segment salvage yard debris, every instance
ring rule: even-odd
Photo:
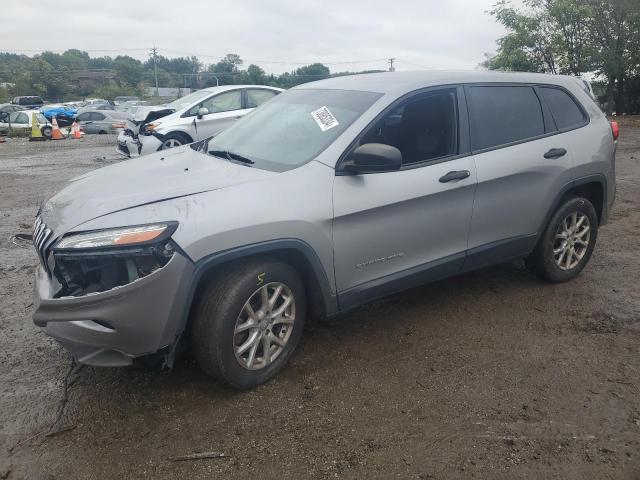
[[[177,462],[182,461],[197,460],[210,459],[227,458],[226,454],[219,452],[203,452],[201,453],[195,453],[182,456],[172,457],[168,459],[171,461]]]

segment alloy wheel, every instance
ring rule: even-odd
[[[282,352],[290,339],[295,319],[295,298],[290,288],[283,283],[275,282],[264,285],[254,292],[244,305],[237,319],[233,337],[235,357],[242,367],[251,370],[258,370],[268,367]]]
[[[165,140],[165,141],[162,146],[163,149],[167,149],[181,146],[182,144],[183,143],[178,140],[173,138]]]
[[[589,246],[591,226],[588,217],[583,212],[575,211],[565,217],[558,227],[554,238],[553,253],[555,264],[562,270],[570,270],[576,267],[585,255]]]

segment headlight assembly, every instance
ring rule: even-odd
[[[146,244],[159,242],[169,237],[175,230],[177,226],[177,222],[162,223],[138,226],[127,227],[70,234],[62,238],[52,249],[56,250],[87,249],[130,246]]]
[[[165,222],[153,224],[125,227],[69,234],[61,239],[52,249],[55,265],[53,272],[62,287],[55,297],[68,296],[80,296],[107,291],[136,281],[149,275],[165,266],[175,253],[176,247],[170,237],[177,228],[177,222]]]

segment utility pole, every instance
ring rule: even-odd
[[[389,58],[388,61],[390,66],[389,67],[389,72],[393,72],[395,71],[394,64],[395,58]]]
[[[156,92],[156,96],[159,96],[158,78],[157,73],[157,48],[155,45],[151,50],[151,51],[153,58],[154,68],[155,86]]]

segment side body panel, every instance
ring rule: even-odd
[[[231,125],[238,119],[250,112],[253,109],[239,109],[241,110],[236,110],[217,113],[212,113],[205,115],[201,120],[194,117],[189,119],[192,123],[191,124],[192,138],[196,141],[202,140],[217,134]],[[182,120],[187,120],[186,118]]]
[[[556,135],[474,155],[478,172],[478,183],[469,241],[469,250],[497,242],[536,234],[542,222],[561,188],[572,180],[573,158],[571,149],[564,135]],[[562,157],[553,159],[544,159],[544,154],[553,148],[565,148],[568,153]]]
[[[374,280],[457,254],[463,255],[467,247],[467,238],[476,181],[475,165],[472,157],[468,156],[446,162],[395,172],[353,176],[336,176],[334,191],[334,206],[335,210],[334,229],[335,264],[337,289],[342,292]],[[453,170],[467,170],[472,173],[468,178],[456,182],[440,183],[438,179]]]

